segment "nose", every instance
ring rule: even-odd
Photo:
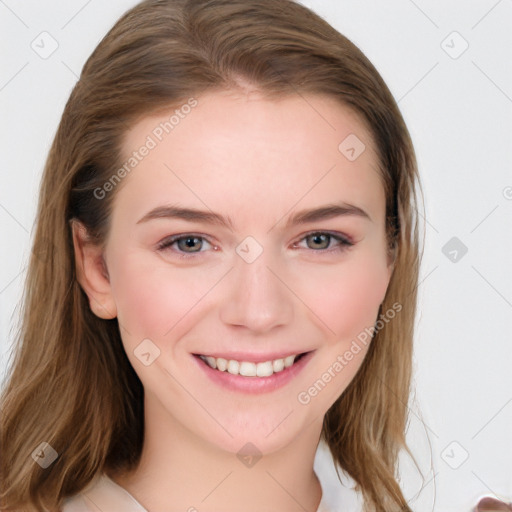
[[[256,260],[249,263],[235,254],[234,264],[235,268],[229,273],[220,310],[221,321],[228,325],[244,327],[255,333],[265,333],[279,326],[283,326],[290,323],[294,315],[293,295],[283,282],[287,282],[280,274],[276,260],[269,255],[269,251],[264,251]]]

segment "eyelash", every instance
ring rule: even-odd
[[[337,241],[338,245],[334,248],[320,249],[308,249],[312,251],[322,253],[329,252],[340,252],[345,251],[355,244],[347,237],[335,232],[325,231],[314,231],[306,234],[298,241],[300,242],[311,237],[321,235],[326,235],[330,237],[329,243],[333,240]],[[296,247],[297,243],[294,243],[293,246]]]
[[[293,244],[294,248],[297,248],[298,243],[311,237],[321,235],[326,235],[330,237],[329,246],[332,240],[334,240],[339,243],[335,248],[315,249],[305,248],[315,252],[320,253],[343,252],[351,248],[354,244],[350,239],[336,232],[324,231],[313,231],[304,235],[299,241]],[[171,248],[173,244],[181,240],[185,240],[191,238],[196,238],[202,241],[205,241],[212,245],[206,237],[191,233],[189,234],[185,234],[175,235],[167,238],[158,243],[157,250],[164,251]],[[196,255],[204,251],[200,251],[189,253],[173,250],[181,258],[186,259],[196,257]]]

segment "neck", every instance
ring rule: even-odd
[[[300,435],[287,444],[272,452],[249,456],[223,449],[185,429],[183,425],[168,415],[158,402],[145,396],[145,438],[140,461],[136,469],[128,473],[108,475],[124,488],[149,512],[171,511],[206,512],[240,512],[258,512],[279,510],[283,512],[316,512],[322,497],[322,490],[313,468],[314,460],[322,425],[322,418],[303,429]]]

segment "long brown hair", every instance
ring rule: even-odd
[[[289,0],[146,0],[127,12],[106,35],[86,63],[66,105],[42,176],[33,249],[26,279],[21,320],[1,402],[1,510],[58,510],[63,498],[80,492],[100,471],[134,469],[141,453],[143,437],[143,388],[123,349],[117,320],[102,320],[91,312],[87,297],[77,281],[70,220],[82,221],[95,243],[104,244],[112,205],[118,186],[99,200],[97,192],[122,164],[120,149],[124,135],[137,119],[209,91],[239,87],[241,81],[251,84],[270,98],[308,93],[329,95],[355,111],[371,131],[377,151],[386,197],[386,228],[390,250],[394,250],[395,266],[382,308],[384,312],[401,303],[401,312],[382,329],[376,330],[367,355],[355,378],[325,415],[322,432],[336,463],[355,480],[364,497],[366,510],[410,510],[397,482],[397,454],[406,447],[405,433],[411,376],[413,332],[419,264],[418,232],[416,212],[417,165],[409,133],[394,99],[376,69],[356,46],[308,8]],[[43,470],[30,454],[45,441],[59,454],[51,466]]]

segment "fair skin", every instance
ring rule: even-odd
[[[171,510],[211,512],[316,511],[323,493],[312,467],[325,413],[354,377],[368,348],[359,351],[307,405],[296,398],[315,383],[364,329],[374,325],[393,270],[386,253],[384,192],[370,135],[356,114],[329,97],[292,95],[273,101],[254,91],[218,91],[198,96],[198,104],[124,179],[116,193],[108,237],[104,249],[85,243],[84,233],[76,223],[73,230],[79,280],[89,298],[92,311],[103,319],[117,317],[126,354],[145,387],[145,436],[140,465],[131,473],[111,476],[149,511]],[[227,354],[236,352],[244,355],[312,353],[301,370],[278,389],[253,394],[219,385],[199,365],[205,364],[192,354]],[[194,219],[164,217],[141,220],[150,210],[163,205],[214,212],[231,221],[225,225]],[[140,120],[126,135],[123,148],[126,156],[142,146],[158,124],[169,119],[169,113]],[[365,214],[352,213],[288,224],[297,212],[343,203],[360,208]],[[350,162],[337,147],[352,132],[367,146],[365,152]],[[161,354],[146,367],[134,352],[145,338],[159,348]],[[263,457],[250,467],[242,463],[237,454],[249,441]],[[248,248],[253,255],[259,246],[263,252],[250,263],[235,250],[248,235],[258,242]],[[159,250],[158,243],[174,234],[192,238]],[[326,231],[354,242],[346,247]]]

